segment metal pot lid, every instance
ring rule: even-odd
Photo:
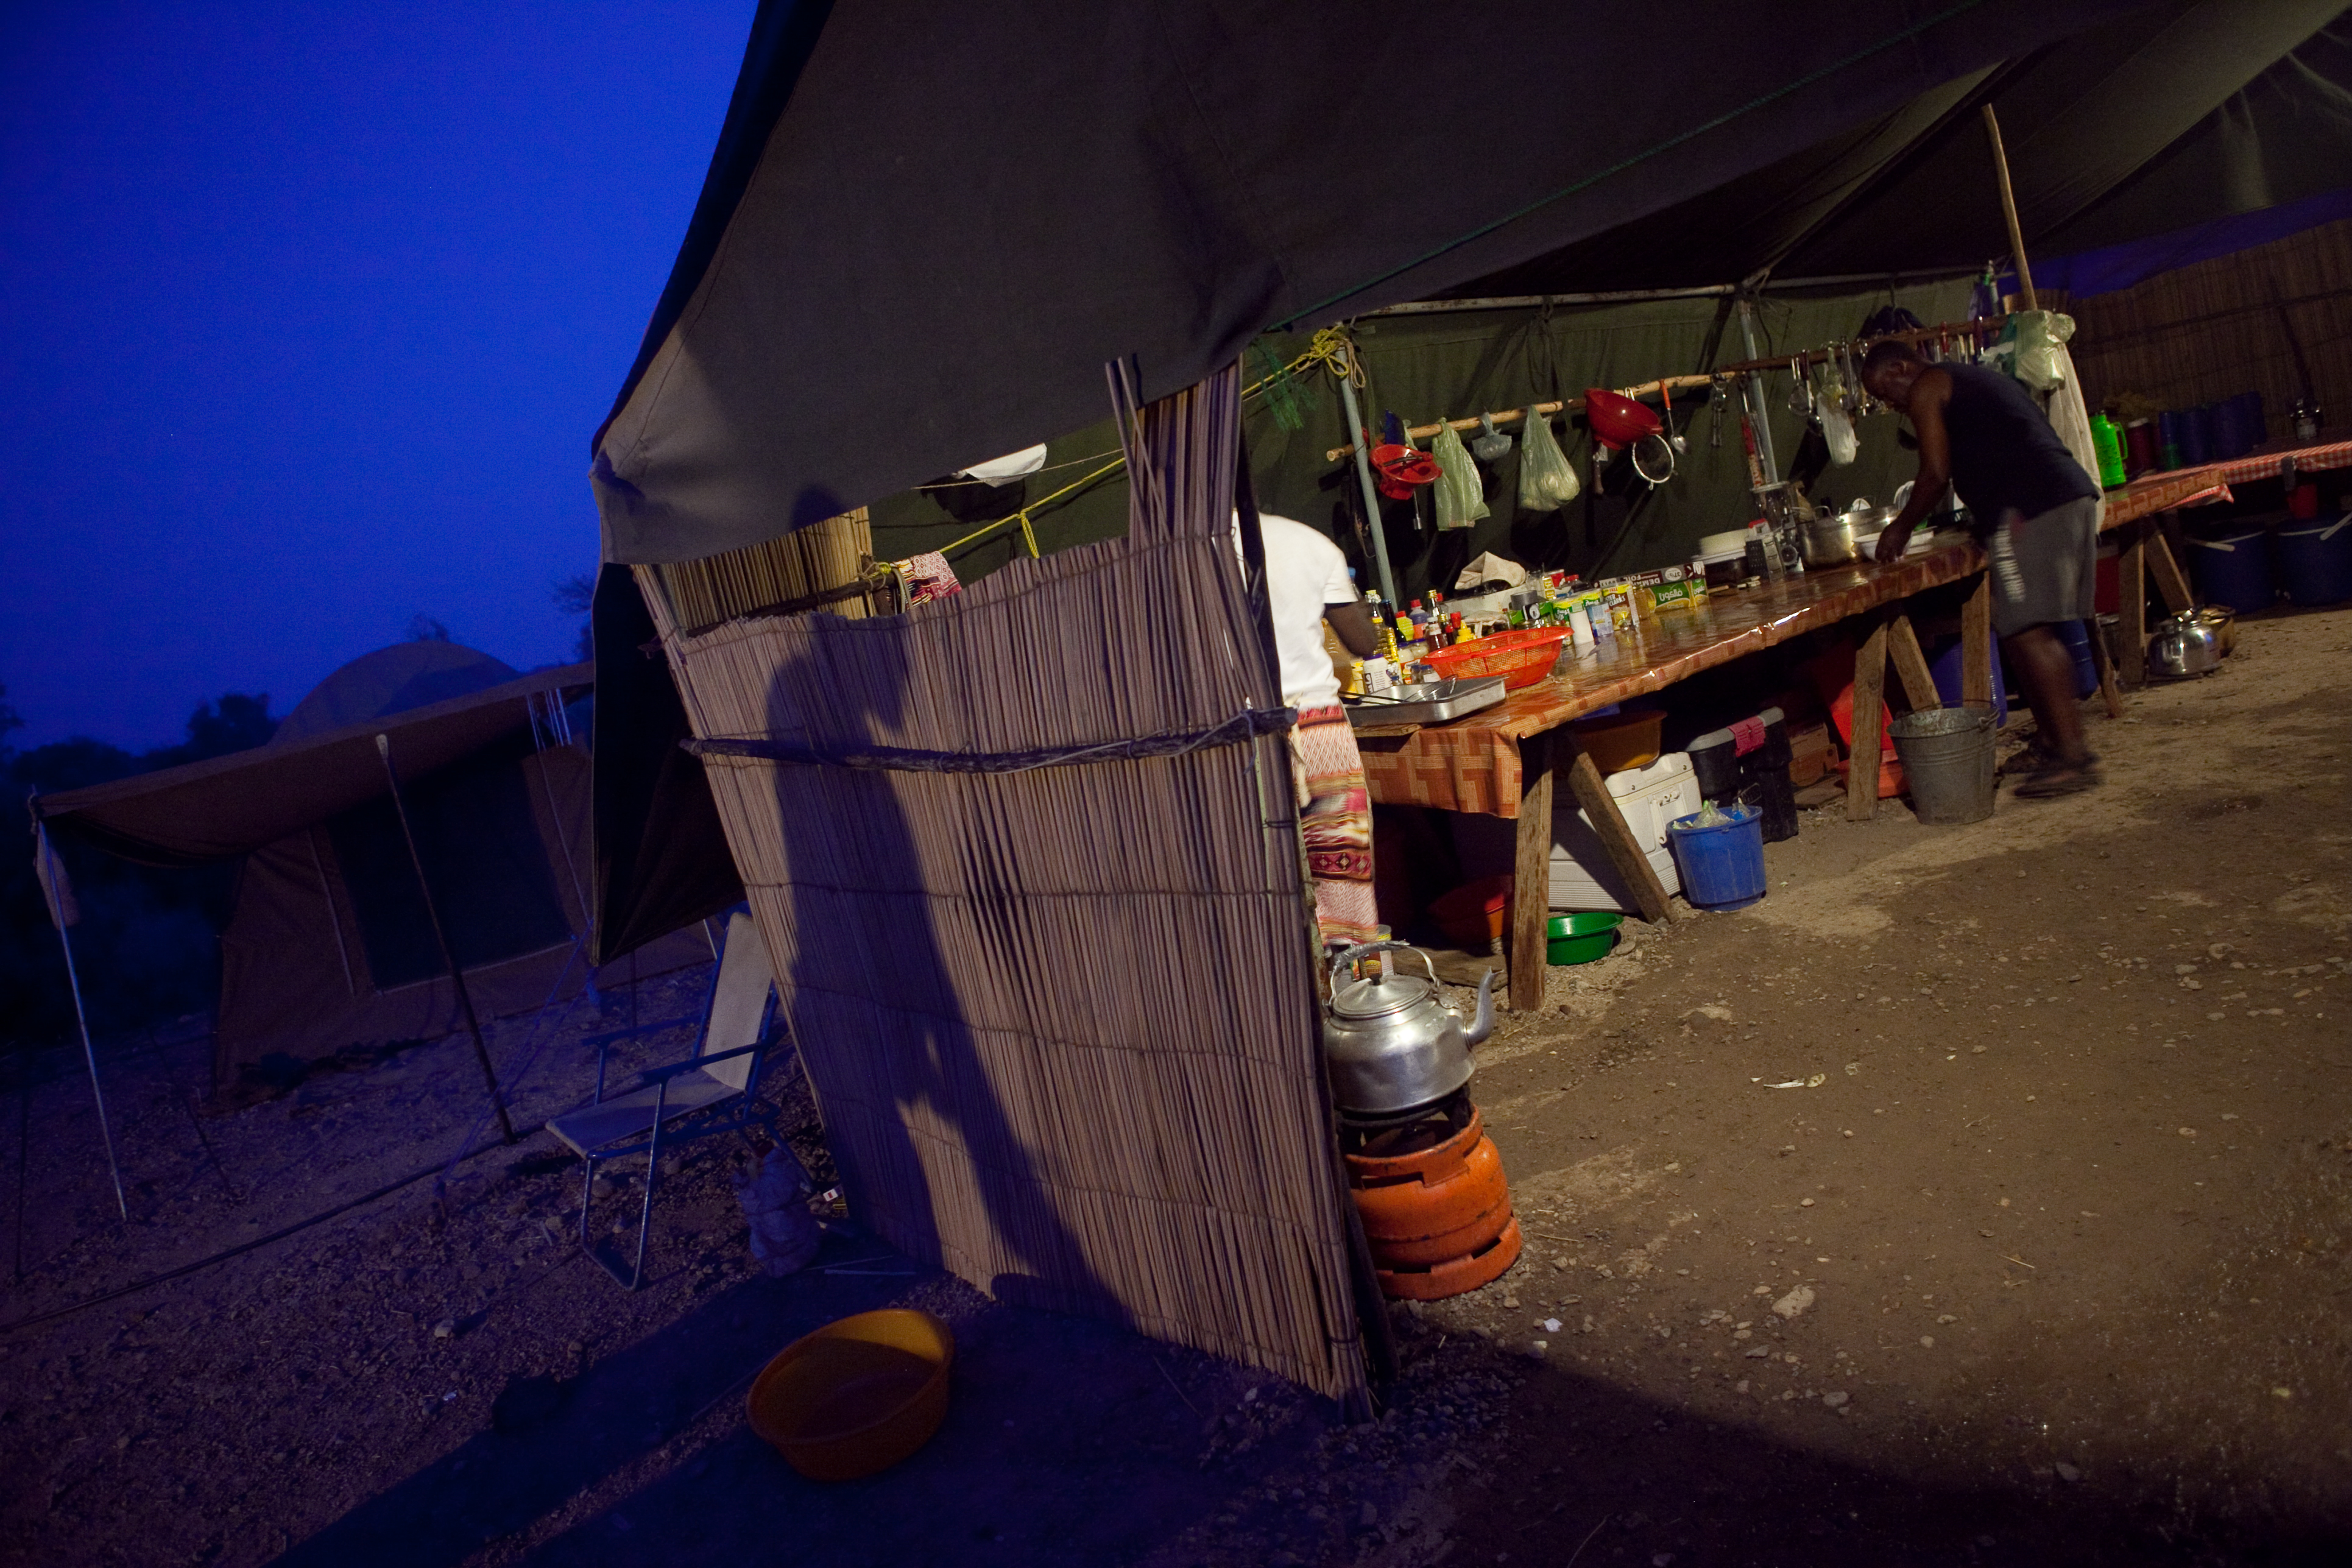
[[[1426,976],[1394,973],[1353,981],[1335,990],[1329,1007],[1332,1016],[1351,1020],[1366,1020],[1388,1016],[1438,999],[1438,985]]]

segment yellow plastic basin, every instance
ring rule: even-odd
[[[887,1309],[855,1315],[819,1328],[782,1351],[756,1377],[746,1402],[751,1427],[802,1474],[819,1480],[845,1480],[877,1473],[913,1455],[935,1434],[946,1413],[954,1341],[947,1324],[928,1313],[910,1309]]]

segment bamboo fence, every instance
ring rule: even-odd
[[[2167,271],[2131,288],[2070,300],[2055,296],[2043,302],[2074,314],[2079,328],[2071,347],[2088,401],[2094,408],[2128,393],[2141,394],[2165,408],[2188,408],[2251,390],[2262,392],[2270,437],[2291,437],[2290,409],[2309,389],[2340,426],[2352,410],[2352,221],[2341,219],[2254,248]]]
[[[1003,1297],[1120,1320],[1143,1332],[1253,1363],[1360,1407],[1365,1377],[1316,1024],[1315,972],[1286,744],[1277,733],[1176,756],[993,773],[877,771],[709,758],[714,793],[856,1214],[887,1241]],[[965,592],[891,617],[763,616],[689,633],[649,568],[638,568],[698,738],[786,739],[822,751],[1030,752],[1214,726],[1249,707],[1279,707],[1279,681],[1250,612],[1229,528],[1238,454],[1239,377],[1231,370],[1126,419],[1134,484],[1129,536],[1009,565]]]

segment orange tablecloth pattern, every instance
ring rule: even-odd
[[[1856,565],[1827,569],[1706,601],[1700,609],[1662,612],[1654,623],[1643,624],[1493,707],[1452,723],[1398,733],[1364,732],[1359,737],[1373,801],[1515,817],[1521,805],[1518,742],[1630,697],[1655,692],[1697,673],[1883,605],[1980,572],[1986,557],[1975,543],[1962,541],[1886,567]]]

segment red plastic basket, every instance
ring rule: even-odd
[[[1571,636],[1567,628],[1528,628],[1500,633],[1468,643],[1435,649],[1426,656],[1426,661],[1441,677],[1450,679],[1478,679],[1503,676],[1507,690],[1517,690],[1545,678],[1558,658],[1559,647]]]

